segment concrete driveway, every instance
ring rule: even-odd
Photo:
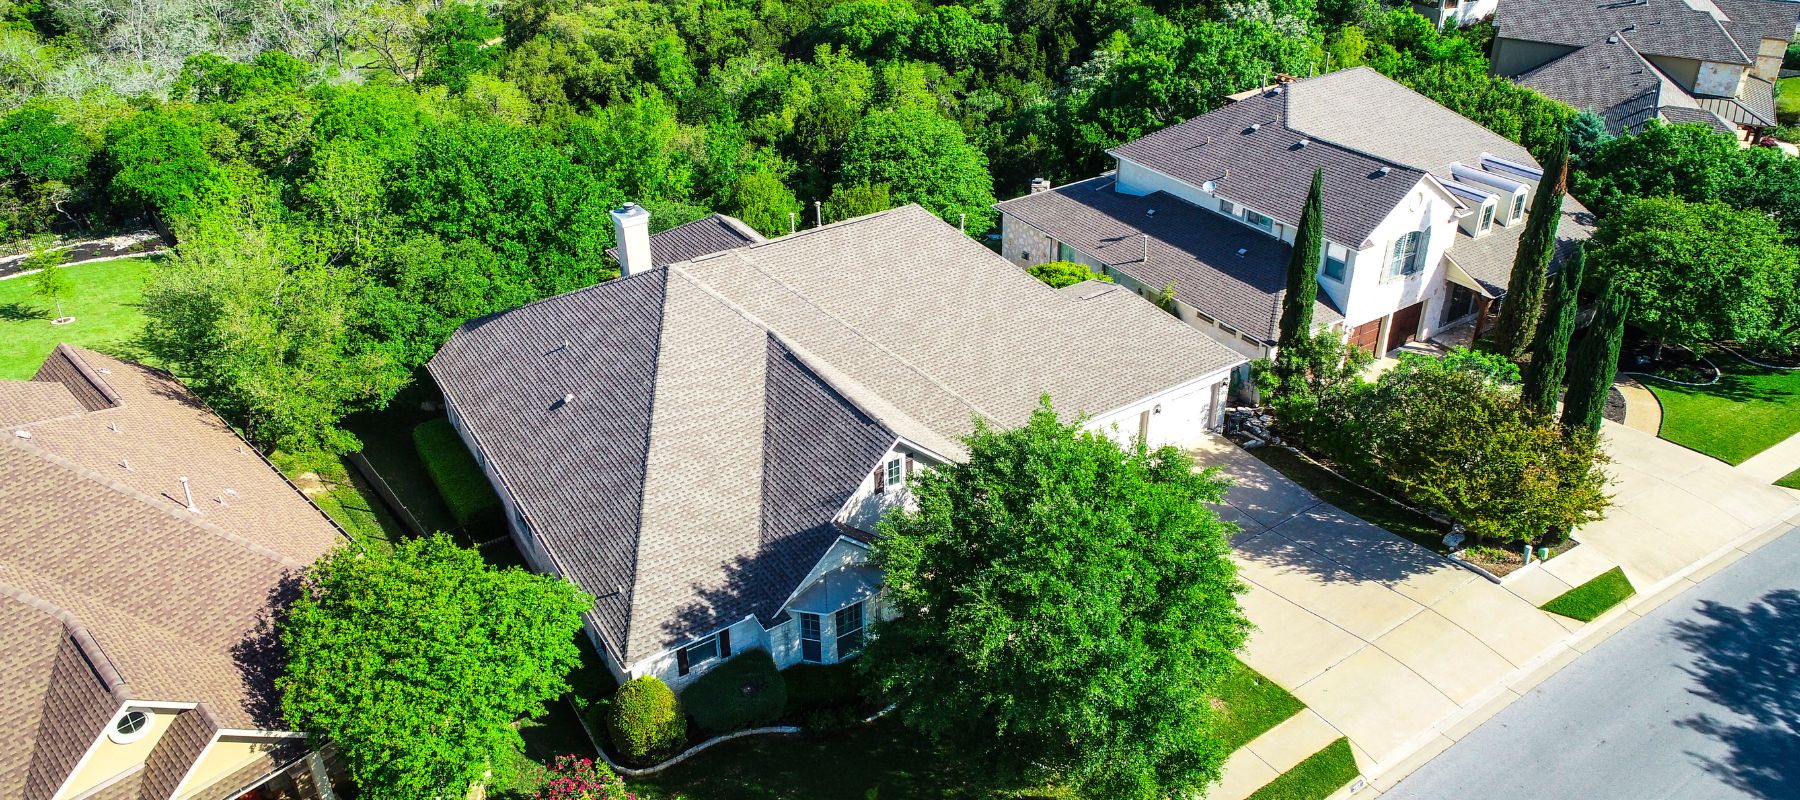
[[[1219,467],[1235,481],[1218,513],[1242,527],[1232,546],[1248,589],[1241,602],[1256,628],[1243,652],[1244,661],[1295,694],[1321,722],[1279,726],[1234,755],[1211,800],[1239,800],[1293,765],[1265,754],[1314,748],[1278,746],[1290,728],[1305,730],[1307,747],[1333,731],[1349,737],[1361,767],[1383,791],[1615,631],[1694,583],[1689,578],[1744,556],[1744,544],[1800,508],[1800,493],[1743,480],[1728,466],[1645,433],[1608,422],[1603,430],[1616,504],[1605,520],[1577,532],[1583,546],[1496,584],[1320,500],[1247,452],[1216,437],[1195,450],[1197,464]],[[1537,605],[1617,565],[1623,568],[1641,596],[1590,625],[1540,611]]]

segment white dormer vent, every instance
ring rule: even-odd
[[[1258,132],[1260,129],[1260,123],[1252,123],[1249,127],[1247,132],[1252,133]]]

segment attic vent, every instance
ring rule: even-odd
[[[1617,35],[1612,35],[1607,38],[1606,43],[1609,44],[1617,44],[1619,41]]]
[[[1241,258],[1247,255],[1247,248],[1238,248],[1236,255]]]
[[[1388,176],[1391,172],[1391,167],[1387,166],[1381,166],[1378,171],[1379,175],[1384,176]]]
[[[1146,209],[1146,216],[1151,216],[1153,217],[1157,210],[1153,209]]]
[[[565,394],[562,400],[562,404],[566,405],[570,403],[575,399],[575,395],[571,394]]]
[[[28,439],[32,438],[32,435],[28,430],[15,430],[15,435],[19,438],[24,439]]]
[[[1254,123],[1249,126],[1247,133],[1254,133],[1260,130],[1260,123]]]
[[[1298,148],[1304,148],[1310,143],[1308,139],[1304,139],[1299,140],[1296,146]]]

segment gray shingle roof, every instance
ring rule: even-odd
[[[1315,169],[1324,171],[1325,191],[1324,231],[1326,239],[1358,247],[1390,212],[1423,177],[1424,173],[1326,142],[1299,143],[1308,137],[1286,126],[1286,96],[1261,93],[1114,148],[1108,152],[1199,188],[1215,181],[1217,194],[1292,224],[1298,219]]]
[[[1459,231],[1455,244],[1446,255],[1447,259],[1460,267],[1484,287],[1491,296],[1504,296],[1509,285],[1513,263],[1525,225],[1515,224],[1508,226],[1496,226],[1485,236],[1473,239]],[[1572,255],[1576,246],[1591,237],[1597,221],[1592,213],[1572,197],[1565,195],[1562,207],[1562,216],[1557,229],[1557,252],[1552,258],[1552,265],[1559,264]]]
[[[1694,0],[1695,6],[1684,0],[1641,0],[1635,3],[1616,0],[1510,0],[1500,4],[1495,16],[1497,37],[1582,48],[1628,28],[1626,35],[1641,54],[1735,64],[1753,64],[1758,42],[1739,43],[1727,30],[1726,26],[1708,10],[1709,0]]]
[[[1280,240],[1161,192],[1142,197],[1116,192],[1112,177],[1099,177],[995,204],[998,209],[1153,287],[1175,283],[1175,295],[1182,302],[1261,341],[1276,337],[1291,247]],[[1320,323],[1342,319],[1336,310],[1322,301],[1314,315]],[[1150,236],[1148,261],[1143,253],[1145,235]]]
[[[1669,124],[1678,124],[1693,123],[1706,125],[1718,132],[1735,136],[1736,130],[1714,113],[1705,109],[1676,106],[1665,106],[1658,109],[1659,117]]]
[[[1618,37],[1608,37],[1564,56],[1518,78],[1518,82],[1579,109],[1594,111],[1605,119],[1609,131],[1615,134],[1635,130],[1656,116],[1657,109],[1665,104],[1663,97],[1667,89],[1668,80],[1624,40]]]
[[[1484,152],[1522,163],[1537,165],[1528,152],[1518,144],[1367,67],[1355,67],[1295,82],[1287,86],[1288,126],[1307,135],[1448,179],[1452,162],[1475,164]]]
[[[764,237],[737,218],[715,213],[701,219],[682,224],[650,236],[650,247],[653,265],[658,267],[764,241]],[[606,249],[606,254],[617,262],[617,247]]]
[[[1770,38],[1788,42],[1793,39],[1796,24],[1800,19],[1800,4],[1789,0],[1713,0],[1714,4],[1733,20],[1730,30],[1743,48],[1754,56],[1756,45],[1755,40],[1759,38]]]
[[[1239,356],[1143,302],[1100,310],[1049,289],[917,206],[907,206],[591,287],[467,323],[431,362],[430,369],[561,572],[600,598],[590,621],[627,664],[752,613],[767,622],[836,536],[830,518],[899,435],[953,458],[976,414],[1006,426],[1022,422],[1045,392],[1065,411],[1102,412],[1242,362]],[[1108,371],[1092,370],[1093,353],[1107,353]]]

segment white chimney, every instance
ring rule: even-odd
[[[622,207],[610,212],[614,225],[621,278],[649,271],[653,266],[649,237],[649,211],[633,203],[627,203]]]
[[[1048,191],[1052,188],[1050,181],[1044,178],[1033,178],[1030,183],[1030,194],[1035,194]]]

